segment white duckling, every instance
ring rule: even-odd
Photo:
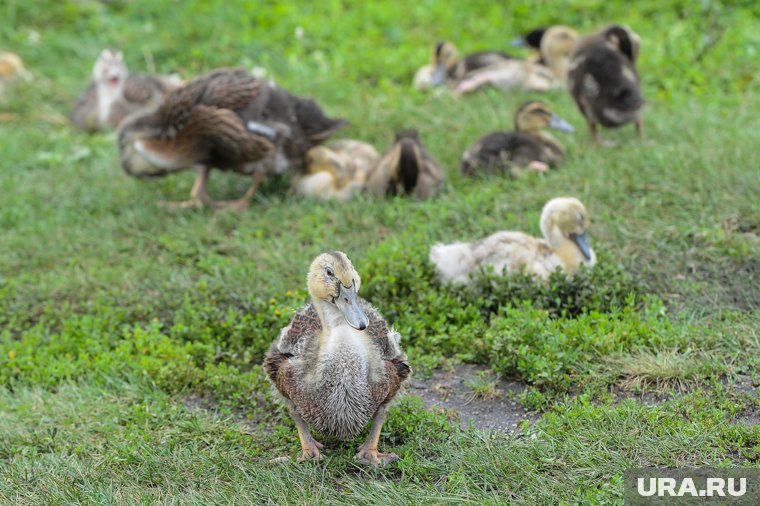
[[[518,231],[502,231],[475,242],[460,242],[449,244],[438,243],[431,248],[430,259],[435,265],[441,280],[445,282],[467,283],[472,272],[488,265],[492,266],[496,273],[509,275],[522,271],[545,281],[555,270],[560,269],[569,274],[575,273],[581,265],[592,266],[596,263],[596,256],[587,239],[587,231],[590,221],[585,207],[577,198],[561,197],[550,200],[543,208],[540,220],[540,226],[544,239],[539,239]]]

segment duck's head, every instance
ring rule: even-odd
[[[552,111],[546,103],[539,101],[529,101],[520,106],[515,115],[515,126],[517,131],[529,133],[534,133],[544,128],[552,128],[569,132],[573,132],[574,128],[565,120],[554,113]]]
[[[93,79],[96,83],[107,86],[110,88],[116,88],[124,84],[128,74],[123,55],[121,51],[113,49],[104,49],[97,58],[93,71]]]
[[[604,28],[602,33],[607,44],[625,54],[631,61],[635,63],[638,57],[640,49],[640,37],[629,27],[625,25],[612,24]]]
[[[587,230],[590,224],[589,216],[584,206],[578,199],[571,197],[561,197],[550,200],[543,208],[540,220],[541,230],[545,238],[553,248],[559,249],[570,241],[582,255],[587,263],[595,259],[595,255],[588,242],[587,235]]]
[[[570,27],[561,25],[556,25],[547,29],[542,38],[540,44],[540,52],[547,64],[555,73],[559,72],[563,74],[567,72],[566,68],[578,37],[578,33]],[[564,79],[565,75],[557,75],[558,78]]]
[[[433,56],[433,61],[434,69],[432,77],[432,86],[438,86],[444,83],[448,74],[456,65],[458,61],[458,53],[456,48],[451,42],[443,41],[437,43],[434,49]]]
[[[358,330],[365,330],[369,324],[369,319],[359,305],[357,299],[361,281],[359,275],[344,252],[332,251],[320,255],[313,260],[307,276],[307,284],[309,293],[316,305],[322,307],[327,306],[337,308],[350,326]]]

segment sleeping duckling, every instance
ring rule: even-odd
[[[396,454],[378,452],[379,435],[391,402],[411,371],[406,356],[399,346],[400,335],[388,325],[376,309],[358,296],[361,279],[345,253],[334,251],[319,255],[311,264],[307,278],[309,292],[312,302],[298,311],[289,325],[282,330],[277,340],[271,345],[264,362],[264,368],[290,410],[299,434],[303,459],[319,459],[323,445],[316,441],[309,431],[309,424],[320,432],[344,440],[356,437],[371,420],[369,435],[358,451],[357,458],[364,464],[380,465],[399,460]]]
[[[564,159],[564,148],[555,138],[541,129],[552,128],[569,132],[574,131],[573,127],[566,121],[551,111],[548,105],[539,101],[530,101],[523,104],[515,113],[515,131],[498,131],[487,134],[474,143],[464,152],[460,167],[463,174],[473,176],[481,172],[505,172],[514,176],[526,169],[544,172],[550,167],[557,167]]]
[[[128,174],[138,178],[150,178],[163,176],[195,166],[199,171],[189,201],[172,204],[168,207],[196,207],[208,204],[238,210],[246,209],[266,174],[279,173],[302,166],[306,152],[346,124],[345,120],[328,118],[316,102],[293,95],[285,90],[254,78],[245,69],[220,69],[198,77],[168,95],[161,105],[151,110],[133,115],[124,121],[119,130],[120,159],[123,168]],[[251,186],[241,199],[228,202],[211,202],[205,190],[211,168],[234,171],[252,177]]]
[[[127,69],[122,52],[111,49],[106,49],[101,52],[96,61],[90,83],[77,101],[70,115],[71,120],[78,129],[88,132],[116,128],[125,117],[134,112],[157,104],[170,92],[180,86],[182,82],[179,78],[170,76],[157,76],[130,74]]]
[[[441,188],[444,178],[443,170],[425,149],[416,130],[400,130],[395,133],[395,141],[389,150],[385,152],[368,174],[365,187],[368,192],[377,196],[404,194],[424,199],[434,196]]]
[[[574,197],[562,197],[550,200],[544,207],[540,219],[540,226],[544,239],[539,239],[517,231],[502,231],[478,241],[469,243],[461,242],[446,245],[439,243],[431,248],[430,259],[435,265],[442,282],[467,283],[472,272],[488,265],[492,266],[496,273],[508,275],[522,271],[544,281],[558,268],[569,274],[575,273],[583,264],[591,268],[596,262],[596,257],[587,240],[587,230],[589,226],[589,217],[583,204]]]
[[[540,36],[540,59],[513,59],[501,62],[471,73],[457,84],[453,94],[459,95],[478,89],[483,86],[488,85],[496,87],[504,91],[520,88],[531,91],[545,91],[550,89],[564,87],[570,57],[577,38],[577,32],[566,26],[557,25],[546,29]]]
[[[309,150],[306,154],[306,174],[297,175],[293,180],[293,191],[304,196],[315,197],[324,200],[347,200],[363,188],[369,171],[377,162],[380,156],[376,149],[368,143],[349,139],[342,139],[325,146],[317,146]]]
[[[568,87],[573,98],[587,121],[589,130],[595,143],[601,144],[597,131],[597,123],[610,129],[634,122],[639,139],[643,134],[643,122],[641,116],[645,101],[642,95],[640,79],[635,64],[639,51],[640,44],[638,35],[628,28],[620,25],[610,25],[578,42],[572,56],[568,74]]]
[[[421,67],[415,75],[414,84],[416,89],[424,90],[444,84],[447,80],[458,81],[473,71],[512,59],[508,54],[498,51],[489,50],[472,53],[460,59],[456,47],[450,42],[443,41],[436,44],[433,51],[431,64]]]

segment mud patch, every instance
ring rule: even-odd
[[[527,420],[533,423],[539,418],[538,413],[526,411],[517,400],[517,396],[528,388],[525,384],[500,379],[483,367],[470,364],[460,364],[445,370],[436,370],[428,380],[411,380],[407,388],[408,394],[422,399],[428,409],[441,409],[454,419],[458,420],[463,428],[469,427],[471,423],[476,429],[496,431],[514,431],[522,420]]]

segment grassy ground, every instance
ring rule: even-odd
[[[13,89],[3,102],[0,226],[0,500],[11,503],[48,504],[150,502],[185,504],[218,502],[318,504],[433,503],[622,503],[622,472],[631,466],[760,466],[760,374],[760,183],[755,133],[759,127],[757,6],[725,8],[721,3],[637,2],[637,12],[611,2],[511,3],[509,8],[486,2],[426,2],[404,10],[387,3],[225,3],[224,10],[199,2],[10,2],[1,6],[0,47],[20,52],[36,79]],[[428,148],[447,169],[447,190],[434,201],[356,199],[348,203],[319,203],[286,195],[287,179],[269,181],[248,213],[166,212],[156,202],[185,197],[193,181],[190,173],[148,183],[129,179],[119,170],[113,133],[86,137],[61,123],[103,46],[121,46],[133,70],[179,71],[187,76],[221,65],[265,65],[283,87],[318,98],[328,112],[351,120],[343,134],[387,147],[395,128],[417,127]],[[357,443],[333,445],[322,463],[269,464],[271,457],[297,454],[296,431],[267,384],[259,364],[268,345],[305,299],[304,274],[313,255],[328,249],[346,250],[364,279],[362,291],[400,330],[417,376],[466,360],[529,385],[519,402],[540,415],[513,435],[462,429],[444,413],[427,411],[416,397],[403,397],[392,411],[380,442],[404,458],[383,470],[364,469],[352,460]],[[544,177],[464,181],[456,171],[461,151],[481,133],[510,125],[514,108],[532,95],[488,92],[463,99],[414,93],[407,84],[437,38],[451,37],[465,50],[504,46],[514,35],[534,26],[561,21],[587,30],[612,19],[631,24],[644,37],[641,66],[648,101],[646,141],[636,142],[631,128],[603,134],[619,143],[613,150],[592,148],[571,98],[559,91],[542,97],[579,130],[573,135],[560,134],[569,154],[563,168]],[[555,277],[548,287],[484,276],[474,288],[460,289],[437,284],[426,251],[435,241],[477,237],[504,228],[537,233],[542,203],[562,193],[580,197],[592,214],[591,242],[599,257],[599,267],[572,280]],[[213,174],[212,195],[232,198],[242,193],[247,182],[233,175]]]

